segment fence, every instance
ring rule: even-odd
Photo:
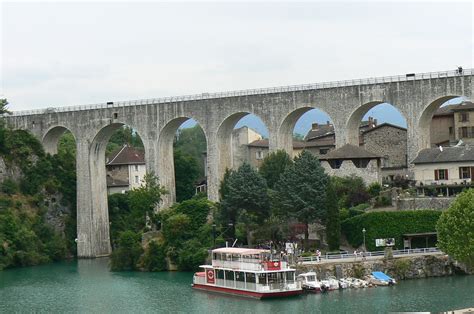
[[[215,93],[203,93],[199,94],[170,97],[112,102],[78,106],[72,106],[31,110],[13,112],[12,116],[19,116],[49,113],[76,111],[96,109],[112,108],[132,106],[179,102],[210,99],[267,94],[311,90],[361,85],[376,84],[431,79],[474,75],[474,69],[464,69],[460,72],[459,70],[432,72],[414,74],[416,73],[395,76],[379,77],[328,82],[320,83],[297,85],[283,86],[267,88],[241,90]]]
[[[399,250],[392,250],[393,256],[400,256],[413,254],[417,254],[440,253],[441,251],[435,247],[430,248],[409,249]],[[354,253],[344,252],[339,253],[327,253],[319,258],[322,261],[327,261],[339,259],[352,259],[356,258]],[[385,255],[385,251],[375,251],[371,252],[365,252],[365,258],[374,257],[380,257]],[[317,262],[317,256],[311,256],[309,257],[304,257],[300,258],[300,261],[305,262]],[[357,254],[357,260],[362,258],[360,254]]]

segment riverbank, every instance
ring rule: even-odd
[[[431,253],[433,254],[424,255],[397,257],[390,259],[368,259],[364,261],[360,260],[350,260],[326,261],[322,263],[317,263],[298,265],[297,270],[301,272],[311,271],[315,271],[320,279],[329,276],[336,276],[337,278],[346,277],[353,277],[362,278],[374,271],[381,271],[386,273],[398,280],[409,279],[414,279],[434,277],[450,276],[458,272],[462,272],[458,265],[448,256],[442,253]]]

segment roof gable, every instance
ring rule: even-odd
[[[108,159],[107,165],[118,165],[139,164],[145,164],[144,151],[125,145],[123,147],[112,153]]]

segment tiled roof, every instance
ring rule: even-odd
[[[465,146],[453,147],[443,147],[442,150],[439,148],[432,148],[421,150],[418,155],[413,162],[415,164],[431,163],[454,162],[470,161],[474,161],[474,147],[466,145]]]
[[[399,126],[388,123],[383,123],[366,130],[365,130],[363,134],[365,134],[369,132],[371,132],[382,127],[391,127],[399,129],[404,131],[408,130],[406,128]]]
[[[308,140],[329,134],[334,133],[334,126],[331,124],[321,124],[319,125],[318,125],[317,129],[312,129],[307,133],[305,137],[305,141],[309,141]]]
[[[145,164],[144,153],[143,151],[126,145],[112,153],[108,159],[107,165],[119,165],[140,164]]]
[[[349,144],[347,144],[335,150],[330,151],[325,155],[320,157],[321,160],[334,159],[371,159],[380,158],[382,157],[374,153],[368,151],[361,147]]]

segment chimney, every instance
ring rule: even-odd
[[[312,130],[318,130],[319,128],[319,127],[318,123],[313,123],[312,126]]]
[[[330,121],[327,121],[327,125],[329,126],[330,125]]]
[[[377,119],[374,119],[374,127],[377,126]]]

